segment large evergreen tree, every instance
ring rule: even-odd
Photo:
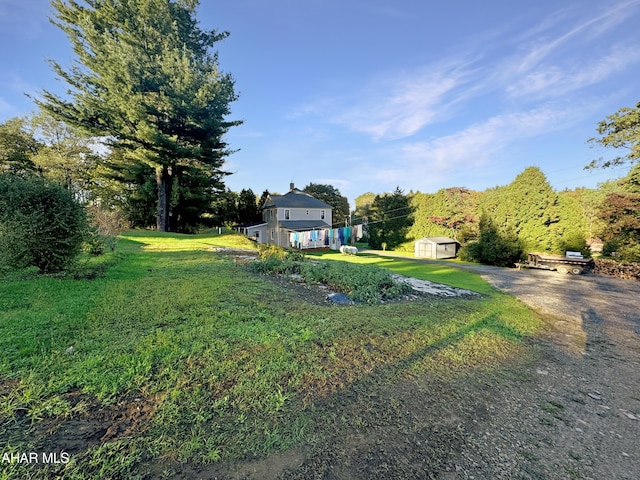
[[[70,86],[70,98],[64,98],[47,91],[37,103],[54,116],[93,135],[101,137],[110,147],[124,150],[127,156],[152,167],[157,185],[157,228],[163,232],[169,228],[174,177],[182,167],[198,168],[215,185],[227,173],[222,170],[224,158],[229,152],[222,138],[230,127],[239,123],[225,120],[230,113],[229,104],[236,99],[232,76],[219,72],[217,54],[211,54],[210,49],[229,34],[201,30],[196,19],[197,0],[85,0],[84,6],[74,1],[53,0],[52,5],[56,13],[53,23],[66,33],[78,58],[70,69],[52,61],[53,70]]]
[[[495,227],[500,232],[512,231],[516,234],[522,245],[528,251],[551,251],[557,243],[552,226],[559,221],[557,194],[550,185],[542,171],[536,167],[528,167],[507,186],[489,190],[483,196],[480,206],[491,218]]]
[[[412,209],[408,198],[398,186],[392,194],[376,195],[371,207],[368,225],[369,245],[373,248],[379,249],[384,247],[393,249],[405,242],[408,230],[411,225],[412,221],[411,217]]]
[[[240,224],[250,224],[258,221],[260,217],[258,210],[258,206],[256,196],[250,188],[248,189],[243,189],[238,196],[238,220]]]

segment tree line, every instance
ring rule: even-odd
[[[388,247],[413,252],[413,241],[424,237],[445,236],[456,240],[461,246],[460,256],[464,259],[499,265],[511,265],[521,259],[528,252],[538,251],[563,254],[567,251],[579,251],[586,255],[602,241],[602,254],[624,261],[640,262],[640,164],[635,164],[624,178],[601,183],[597,189],[580,188],[556,192],[538,167],[528,167],[508,185],[491,188],[480,192],[461,187],[444,188],[434,193],[411,192],[405,195],[398,187],[392,194],[376,195],[369,192],[356,198],[355,217],[368,223],[369,243],[374,248]]]

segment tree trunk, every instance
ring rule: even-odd
[[[157,198],[157,230],[164,232],[170,231],[170,207],[172,183],[173,183],[171,167],[163,166],[158,166],[156,169],[156,177],[158,197]]]

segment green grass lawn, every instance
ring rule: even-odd
[[[58,474],[68,478],[143,478],[155,467],[154,475],[169,474],[175,462],[203,463],[264,456],[323,434],[316,429],[318,406],[357,383],[389,383],[417,376],[452,377],[490,370],[529,354],[523,339],[536,333],[540,320],[520,302],[491,288],[477,275],[446,266],[366,254],[352,257],[326,252],[319,259],[372,264],[406,275],[474,290],[486,294],[480,298],[441,299],[428,298],[410,302],[340,307],[309,304],[228,256],[213,253],[210,247],[252,248],[252,244],[237,234],[184,235],[134,231],[124,234],[114,253],[82,261],[75,275],[42,277],[29,272],[3,273],[0,284],[0,453],[63,450],[70,452],[70,463],[53,465],[0,464],[0,478],[50,478]],[[80,426],[107,412],[115,412],[136,401],[145,406],[144,415],[109,438],[68,445],[61,431],[71,425]]]

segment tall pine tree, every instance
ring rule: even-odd
[[[386,248],[393,249],[405,242],[408,230],[412,223],[412,209],[408,198],[398,186],[392,194],[376,195],[371,207],[368,226],[369,244],[374,249]]]
[[[152,166],[157,186],[157,228],[162,231],[168,230],[171,213],[172,188],[177,171],[186,166],[199,169],[216,185],[226,173],[222,169],[225,156],[230,153],[222,139],[229,128],[241,122],[225,120],[230,113],[230,103],[236,99],[232,76],[219,72],[217,53],[211,54],[210,49],[229,34],[201,30],[196,19],[197,0],[85,0],[83,5],[74,1],[53,0],[54,16],[52,22],[66,33],[77,57],[71,69],[51,61],[53,69],[70,87],[70,98],[62,98],[46,90],[37,102],[40,107],[66,122],[103,139],[111,147],[125,150],[126,156]]]

